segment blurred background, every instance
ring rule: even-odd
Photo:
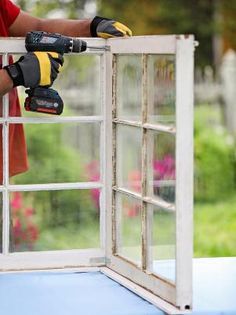
[[[236,150],[235,146],[236,136],[236,6],[236,0],[142,0],[138,1],[132,0],[125,1],[119,0],[40,0],[17,0],[16,3],[23,9],[36,16],[47,18],[71,18],[75,19],[92,18],[97,14],[115,19],[129,26],[135,35],[180,34],[194,34],[196,39],[199,43],[195,53],[195,176],[195,226],[194,241],[196,257],[236,256]],[[90,83],[90,91],[86,91],[91,95],[91,91],[99,91],[94,80],[94,66],[99,70],[98,62],[94,59],[85,58],[77,67],[80,74],[80,85]],[[87,176],[81,175],[86,180],[98,180],[97,165],[98,153],[88,149],[85,156],[91,156],[89,160],[91,164]],[[91,208],[91,215],[87,220],[96,219],[96,233],[98,233],[97,209],[92,202],[87,201],[86,207]],[[99,109],[92,104],[86,111],[85,115],[91,115],[99,113]],[[30,134],[28,141],[35,143],[34,136],[38,131],[35,126],[35,131],[27,130]],[[82,196],[74,197],[68,195],[69,200],[79,198],[80,202],[88,197],[85,192]],[[20,183],[28,183],[27,176],[16,180]],[[74,75],[69,75],[70,82],[64,84],[68,90]],[[99,192],[91,192],[93,200],[97,200]],[[75,152],[69,154],[68,150],[62,156],[69,159]],[[87,247],[89,235],[85,233],[84,247]],[[57,198],[46,196],[53,202],[60,203]],[[92,138],[97,132],[95,127],[90,133]],[[47,241],[50,241],[51,234],[46,233]],[[63,220],[57,212],[57,221]],[[21,198],[15,194],[13,201]],[[71,100],[75,97],[71,89]],[[53,151],[52,142],[48,142],[50,147]],[[58,241],[60,232],[55,236]],[[82,155],[81,161],[87,160]],[[72,59],[72,67],[76,66]],[[34,176],[36,182],[41,181]],[[73,81],[77,82],[76,74]],[[41,200],[43,193],[39,193]],[[69,239],[74,232],[70,232]],[[85,68],[90,70],[85,72]],[[57,171],[57,176],[61,175]],[[48,223],[52,219],[48,218]]]

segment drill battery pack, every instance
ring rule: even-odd
[[[60,115],[63,111],[63,101],[57,91],[54,90],[50,88],[44,89],[46,88],[42,88],[38,87],[34,89],[29,89],[25,91],[28,95],[28,96],[25,100],[24,106],[26,111],[32,111],[49,114]]]

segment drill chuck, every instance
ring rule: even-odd
[[[76,52],[80,53],[81,52],[86,51],[87,47],[87,43],[85,41],[78,39],[73,39],[72,42],[73,43],[72,48],[72,52],[73,52],[77,53]]]

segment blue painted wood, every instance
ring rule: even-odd
[[[0,274],[0,314],[7,315],[118,315],[163,315],[164,313],[149,303],[99,272],[80,273],[68,272],[41,272]],[[216,259],[198,259],[194,260],[194,308],[193,315],[236,315],[236,258],[218,258]]]

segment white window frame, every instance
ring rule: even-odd
[[[169,35],[167,36],[144,36],[128,39],[112,39],[108,41],[111,47],[110,56],[108,60],[108,82],[112,81],[112,73],[114,76],[115,67],[113,55],[126,54],[172,54],[176,55],[176,129],[156,124],[142,124],[133,122],[126,120],[113,119],[114,124],[120,124],[137,126],[147,130],[155,130],[176,133],[176,200],[175,204],[176,218],[176,280],[175,285],[160,276],[156,277],[145,270],[145,268],[148,264],[148,255],[146,246],[146,252],[142,252],[142,268],[139,268],[119,255],[115,254],[115,239],[116,235],[114,226],[116,225],[115,205],[112,204],[112,191],[120,191],[141,200],[143,204],[142,215],[143,236],[142,245],[144,249],[148,236],[148,221],[145,209],[146,202],[156,205],[167,208],[171,206],[162,201],[159,202],[150,198],[140,197],[126,190],[115,187],[110,187],[109,196],[107,202],[111,209],[107,216],[107,248],[106,257],[108,257],[108,267],[117,273],[137,284],[142,286],[171,304],[175,306],[174,314],[188,312],[192,307],[192,281],[193,231],[193,72],[194,36],[181,36]],[[110,138],[108,148],[107,170],[110,170],[107,181],[109,183],[111,179],[117,176],[111,172],[115,172],[116,157],[113,151],[113,162],[111,156],[112,144]],[[110,101],[107,103],[113,103],[113,111],[115,104],[115,92],[116,88],[113,86],[113,95],[109,93]],[[146,163],[144,153],[142,165]],[[142,170],[142,178],[145,178],[144,170]],[[110,134],[112,134],[112,127],[110,124]],[[111,113],[108,121],[112,121]],[[114,131],[112,137],[115,138]],[[145,76],[145,67],[144,72],[143,76]],[[112,225],[108,224],[113,221]],[[113,77],[113,85],[115,81]]]
[[[107,50],[96,51],[88,49],[87,54],[101,54],[101,96],[102,112],[100,116],[74,117],[53,117],[47,118],[9,117],[9,99],[7,94],[3,98],[3,116],[0,121],[3,127],[3,184],[0,188],[3,198],[3,252],[0,256],[0,271],[81,267],[91,268],[96,267],[108,276],[121,283],[136,293],[142,296],[169,314],[182,314],[189,311],[192,307],[192,295],[193,217],[193,64],[194,42],[193,36],[173,35],[167,36],[144,36],[121,39],[117,38],[108,40],[92,38],[85,38],[89,46],[108,46]],[[140,269],[114,254],[114,232],[112,228],[113,217],[112,194],[115,187],[112,187],[113,169],[113,144],[112,107],[114,103],[113,86],[112,82],[114,77],[113,54],[176,54],[176,60],[176,201],[175,205],[176,211],[176,286],[160,277],[155,277],[144,270],[146,263],[143,258],[143,269]],[[97,249],[12,253],[8,253],[10,220],[9,215],[9,193],[13,191],[29,191],[75,189],[91,189],[96,188],[101,189],[100,206],[100,224],[101,248]],[[100,165],[101,175],[100,182],[59,183],[27,185],[9,185],[9,166],[8,145],[9,123],[64,123],[66,122],[76,122],[80,123],[93,122],[100,122]],[[0,52],[3,56],[3,65],[7,64],[7,54],[25,53],[24,39],[2,39],[0,41]],[[147,130],[171,131],[165,126],[145,124]],[[147,219],[144,214],[143,228],[147,230]],[[155,200],[147,200],[155,204]],[[143,242],[147,241],[144,236]]]
[[[100,116],[72,116],[68,117],[60,116],[53,116],[49,118],[42,115],[35,117],[9,117],[9,98],[8,94],[3,97],[3,117],[0,118],[0,122],[3,127],[2,137],[3,149],[3,185],[0,186],[0,191],[3,196],[3,249],[0,255],[0,270],[7,270],[43,269],[48,268],[59,268],[87,266],[92,267],[99,266],[103,266],[105,262],[105,209],[105,205],[104,201],[105,195],[105,185],[104,166],[106,162],[105,149],[104,145],[105,141],[105,130],[104,126],[105,116],[104,107],[101,105],[102,111]],[[69,250],[53,251],[10,253],[9,252],[9,232],[10,226],[9,203],[9,193],[15,191],[69,190],[74,189],[95,189],[97,188],[101,189],[100,204],[101,215],[100,216],[100,249],[94,249]],[[9,123],[36,124],[71,123],[100,123],[100,165],[101,175],[100,182],[57,183],[43,184],[13,185],[9,184],[9,158],[8,147]],[[26,52],[25,48],[24,39],[2,38],[0,41],[0,52],[3,56],[3,66],[8,64],[8,54],[22,54]],[[101,98],[100,102],[104,105],[104,100],[105,62],[105,49],[100,51],[92,50],[88,50],[88,54],[97,54],[101,56],[101,94]],[[96,47],[100,47],[105,45],[105,40],[99,39],[85,39],[89,45]]]

